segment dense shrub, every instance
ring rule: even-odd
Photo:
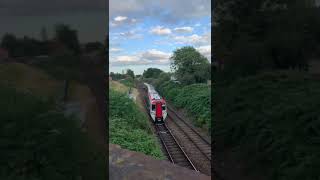
[[[191,115],[195,117],[195,124],[200,127],[208,128],[209,133],[211,133],[211,87],[206,84],[195,84],[186,86],[168,81],[156,87],[162,95],[167,99],[171,101],[176,107],[181,108],[185,108]]]
[[[290,72],[276,72],[272,73],[266,73],[237,81],[228,86],[217,88],[215,110],[217,115],[215,133],[216,138],[221,140],[228,147],[239,149],[240,154],[247,158],[253,166],[262,172],[267,172],[269,175],[268,179],[280,180],[319,179],[320,175],[318,170],[320,166],[320,148],[319,144],[320,134],[320,100],[320,83],[308,76],[302,73]]]
[[[111,143],[117,144],[125,148],[130,150],[142,152],[148,155],[154,156],[159,159],[163,159],[164,157],[161,151],[158,143],[153,135],[149,125],[147,117],[139,110],[137,105],[130,99],[126,95],[109,88],[109,139]]]
[[[119,81],[120,82],[125,85],[129,87],[134,87],[134,79],[132,77],[128,77],[124,79]]]
[[[1,109],[0,116],[0,179],[46,179],[50,180],[58,179],[63,180],[76,179],[82,177],[82,179],[105,179],[106,156],[94,145],[90,142],[77,125],[74,119],[67,118],[58,110],[54,104],[45,101],[29,94],[18,92],[14,89],[5,87],[0,87],[0,105]]]

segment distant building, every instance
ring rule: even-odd
[[[110,76],[109,75],[109,80],[112,81],[112,77]]]

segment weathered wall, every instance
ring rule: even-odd
[[[131,179],[148,180],[152,179],[171,180],[210,180],[211,177],[189,169],[183,167],[177,166],[167,161],[161,160],[156,160],[149,156],[144,155],[144,154],[122,149],[117,145],[109,144],[109,180],[124,180]]]

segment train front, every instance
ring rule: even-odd
[[[164,122],[167,116],[167,112],[165,100],[161,98],[162,99],[156,100],[154,101],[152,105],[152,109],[153,111],[151,112],[151,116],[155,123],[157,123]]]
[[[149,98],[147,103],[148,103],[149,112],[152,119],[155,123],[159,123],[164,122],[167,116],[167,109],[165,100],[159,95],[157,91],[156,92],[154,88],[152,85],[145,83],[144,83],[147,88],[148,96]]]

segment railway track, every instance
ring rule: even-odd
[[[210,163],[211,161],[211,143],[200,134],[188,123],[182,118],[173,110],[168,106],[167,105],[168,116],[172,121],[180,130],[198,149],[207,159]]]
[[[168,158],[171,162],[199,171],[192,162],[188,156],[181,147],[174,136],[169,129],[166,124],[158,124],[155,128],[167,154],[168,154]],[[175,116],[175,120],[172,121],[185,135],[199,150],[203,156],[205,156],[211,164],[211,143],[200,134],[189,124],[182,118],[171,108],[167,105],[168,116],[171,120]],[[211,171],[212,169],[214,179],[221,180],[227,180],[217,172],[215,167],[211,165]],[[142,94],[142,100],[146,107],[146,103],[144,98],[146,95],[142,85],[140,83],[138,86],[140,91]],[[185,160],[176,157],[177,154],[180,154],[180,158],[181,156],[185,156]],[[181,155],[181,152],[176,152],[177,148],[181,150],[183,155]],[[172,138],[169,142],[165,140],[169,137],[168,136]],[[186,161],[190,162],[192,164],[188,164]],[[174,143],[171,145],[172,141]]]
[[[155,128],[157,133],[164,148],[168,156],[168,158],[172,163],[198,171],[188,156],[178,142],[165,123],[160,123],[162,124],[155,124]],[[147,110],[147,104],[143,96],[143,100],[143,101]],[[139,86],[142,91],[140,92],[144,92],[142,86]],[[142,95],[145,96],[145,93]]]
[[[164,147],[168,155],[169,159],[172,163],[198,171],[189,158],[174,136],[168,128],[166,124],[164,123],[160,124],[157,124],[155,125],[157,132]]]

